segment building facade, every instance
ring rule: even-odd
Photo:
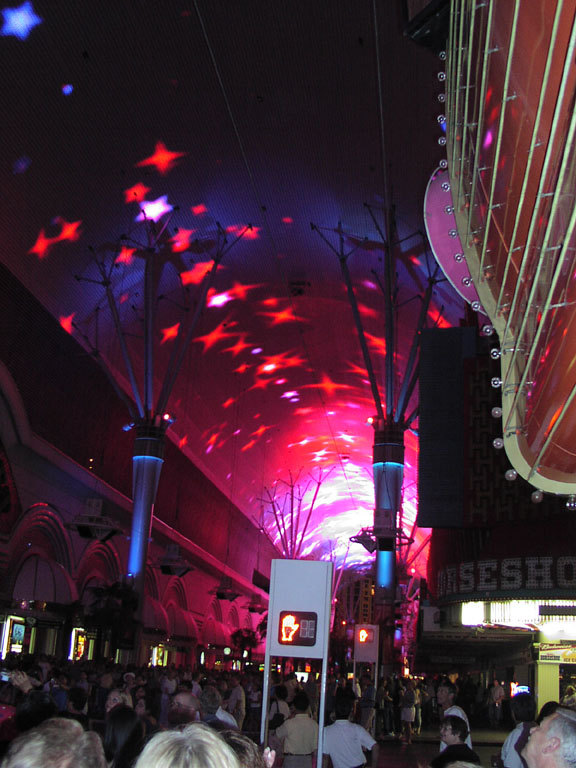
[[[253,523],[212,483],[168,437],[149,545],[141,626],[137,624],[129,590],[124,589],[131,525],[132,435],[122,430],[128,418],[123,405],[99,365],[3,267],[0,288],[4,332],[0,340],[0,540],[2,653],[38,652],[74,658],[103,656],[142,663],[213,664],[241,663],[243,651],[234,647],[232,634],[244,629],[258,642],[257,629],[266,608],[270,560],[279,554]],[[263,655],[262,646],[253,653]]]

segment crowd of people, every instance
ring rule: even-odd
[[[0,748],[5,768],[135,768],[176,768],[218,766],[224,767],[272,768],[274,753],[269,749],[262,751],[248,734],[258,730],[261,710],[261,675],[249,673],[196,671],[190,668],[132,667],[104,663],[57,661],[49,658],[20,655],[5,659],[0,692]]]
[[[167,667],[136,668],[88,662],[57,662],[44,656],[7,658],[0,693],[0,746],[3,768],[251,768],[312,768],[323,763],[317,759],[319,728],[323,728],[323,761],[335,768],[359,768],[368,762],[376,768],[379,757],[379,743],[393,735],[394,739],[409,744],[422,727],[439,727],[438,751],[427,762],[428,768],[464,768],[481,765],[471,740],[470,723],[475,711],[459,686],[448,678],[413,679],[394,676],[375,683],[367,669],[357,677],[329,675],[326,684],[324,720],[319,723],[319,681],[313,673],[299,680],[295,673],[273,676],[267,708],[267,744],[259,745],[262,704],[262,678],[261,673]],[[576,691],[568,689],[562,702],[547,702],[537,717],[534,696],[523,692],[508,701],[514,726],[504,743],[498,760],[501,768],[576,768]],[[497,697],[489,693],[486,698],[488,711]]]

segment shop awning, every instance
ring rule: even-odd
[[[230,635],[230,630],[223,624],[212,619],[208,619],[205,624],[203,631],[203,641],[204,645],[213,645],[221,647],[229,646],[231,644]]]
[[[166,611],[168,618],[169,634],[171,638],[191,642],[198,642],[199,636],[197,625],[190,613],[175,604],[171,604],[167,606]]]
[[[144,602],[142,619],[144,632],[152,632],[156,634],[161,634],[165,636],[169,636],[169,619],[166,611],[160,602],[154,598],[147,597]]]
[[[66,571],[60,564],[50,560],[46,560],[36,555],[32,555],[25,560],[16,578],[13,591],[13,599],[20,601],[41,601],[64,604],[69,604],[75,600],[74,586]]]

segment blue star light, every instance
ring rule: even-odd
[[[13,162],[13,173],[18,174],[25,173],[31,165],[31,160],[27,155],[23,155]]]
[[[42,23],[43,19],[36,15],[31,3],[27,1],[20,6],[15,8],[8,8],[2,9],[2,13],[4,21],[2,28],[0,30],[0,36],[14,36],[25,41],[33,28]]]
[[[156,222],[165,214],[173,210],[173,207],[167,201],[167,195],[164,195],[153,201],[143,201],[140,205],[141,213],[136,217],[135,221],[143,221],[147,219]]]

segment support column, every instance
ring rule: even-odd
[[[152,421],[143,421],[138,423],[133,455],[133,513],[127,579],[132,585],[138,600],[136,619],[141,623],[143,610],[146,563],[155,500],[164,457],[166,425],[159,416]]]
[[[536,661],[535,688],[538,711],[546,701],[559,701],[560,692],[559,679],[559,665],[553,663]]]
[[[404,431],[402,425],[378,420],[375,424],[375,431],[373,451],[373,470],[375,494],[374,533],[377,540],[376,579],[376,603],[394,602],[395,597],[396,575],[396,528],[397,514],[400,508],[404,465]]]
[[[394,422],[379,419],[374,423],[375,430],[373,452],[373,472],[375,495],[374,526],[374,534],[376,538],[376,558],[375,601],[374,620],[380,625],[380,673],[391,674],[394,663],[394,641],[396,585],[397,580],[396,565],[397,514],[400,508],[404,463],[404,436],[403,427]]]

